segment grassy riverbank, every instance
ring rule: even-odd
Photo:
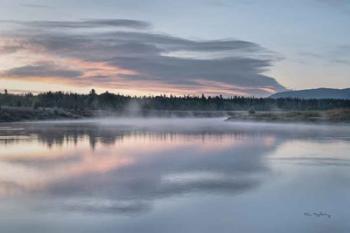
[[[79,119],[83,118],[104,117],[119,117],[123,116],[134,117],[200,117],[204,118],[213,117],[227,117],[227,121],[254,121],[277,122],[350,122],[350,109],[343,109],[320,111],[169,111],[155,110],[132,112],[109,111],[105,110],[84,111],[80,110],[71,110],[55,108],[40,108],[36,109],[27,107],[4,107],[0,109],[0,122],[32,121],[41,120]]]
[[[350,109],[334,109],[336,110],[318,111],[265,111],[257,112],[253,111],[249,112],[240,111],[231,113],[231,116],[226,120],[231,121],[254,121],[277,122],[326,122],[339,123],[343,122],[346,123],[350,123]]]
[[[65,119],[77,119],[91,116],[91,114],[87,112],[70,111],[61,109],[51,108],[40,108],[36,109],[27,107],[2,107],[0,110],[0,122],[5,122],[28,121],[42,120]]]

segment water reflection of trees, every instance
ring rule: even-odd
[[[208,130],[180,132],[172,131],[165,131],[134,129],[123,130],[116,128],[110,128],[94,126],[73,126],[69,127],[32,127],[17,131],[2,131],[1,133],[0,144],[18,144],[24,141],[35,141],[43,144],[50,148],[53,146],[63,146],[68,144],[72,144],[76,145],[83,140],[87,140],[91,148],[94,149],[97,144],[108,145],[112,145],[119,141],[123,141],[127,137],[133,136],[134,137],[146,137],[152,140],[163,141],[171,141],[176,140],[179,136],[188,138],[189,139],[194,137],[196,138],[200,137],[203,142],[209,139],[221,140],[229,135],[237,139],[246,137],[246,132],[241,131],[227,132],[226,133],[220,132],[213,132]]]
[[[281,138],[302,138],[306,140],[313,140],[320,137],[337,137],[338,140],[349,140],[348,134],[348,130],[343,130],[340,126],[335,130],[327,130],[321,127],[319,128],[316,127],[304,130],[302,127],[294,128],[285,128],[267,127],[259,129],[257,128],[229,128],[216,127],[208,128],[176,128],[166,129],[168,128],[145,127],[107,126],[103,126],[96,124],[63,124],[28,124],[20,125],[15,128],[8,127],[7,130],[1,129],[0,134],[0,145],[19,143],[23,141],[35,141],[43,144],[50,148],[53,146],[61,146],[71,144],[77,145],[80,141],[87,140],[93,150],[97,144],[108,145],[112,145],[119,141],[123,141],[125,137],[131,136],[136,137],[146,137],[160,141],[170,141],[175,140],[178,136],[191,138],[192,137],[200,137],[203,141],[210,139],[221,140],[228,135],[238,139],[250,136],[260,136],[264,137],[269,136]]]

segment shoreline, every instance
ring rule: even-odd
[[[260,122],[293,123],[350,123],[350,109],[334,109],[336,110],[312,111],[267,111],[255,112],[251,113],[249,112],[237,112],[232,115],[225,120],[230,121],[251,121]]]
[[[224,121],[248,121],[257,122],[296,123],[350,123],[350,109],[340,109],[319,111],[317,110],[313,111],[309,110],[303,111],[238,111],[180,111],[154,110],[138,112],[123,112],[103,110],[99,110],[77,111],[53,108],[42,108],[38,109],[17,107],[0,108],[0,122],[3,123],[31,121],[56,120],[75,120],[80,119],[107,118],[122,117],[135,118],[139,117],[148,118],[211,118],[222,117],[227,119]]]
[[[70,111],[61,109],[49,108],[40,108],[38,109],[22,107],[2,107],[0,110],[0,122],[6,123],[7,122],[14,122],[33,121],[50,120],[73,119],[81,119],[85,117],[91,117],[86,113],[75,111]]]

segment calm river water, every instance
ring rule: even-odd
[[[288,233],[333,232],[350,232],[350,126],[337,125],[276,124],[227,122],[222,119],[108,119],[100,120],[0,124],[0,233],[67,233],[141,232],[178,233],[201,233],[284,232]]]

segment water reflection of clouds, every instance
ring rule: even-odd
[[[130,128],[112,126],[108,127],[91,124],[83,125],[31,125],[24,130],[0,132],[10,137],[18,136],[22,137],[4,143],[0,139],[0,147],[15,147],[24,152],[10,155],[5,151],[1,151],[0,164],[2,181],[0,191],[3,196],[26,195],[34,198],[40,196],[40,201],[44,208],[56,208],[71,211],[105,213],[140,213],[151,209],[153,201],[194,193],[231,195],[251,190],[258,187],[264,182],[270,169],[266,160],[266,155],[270,155],[279,147],[297,136],[311,138],[315,135],[321,136],[329,134],[326,130],[320,133],[308,129],[298,133],[294,131],[275,129],[269,127],[261,128],[228,127],[224,125],[206,126],[176,129],[175,125],[169,128],[150,128],[144,127]],[[341,136],[345,133],[340,131]]]
[[[322,166],[350,166],[350,158],[348,155],[348,151],[350,150],[350,146],[346,139],[342,138],[340,139],[335,136],[333,139],[325,138],[321,138],[317,140],[304,142],[304,140],[298,139],[289,140],[280,145],[269,157],[270,160],[278,162],[278,163],[291,164]]]
[[[261,181],[260,175],[269,170],[262,162],[262,156],[272,149],[271,145],[260,139],[249,138],[242,132],[223,133],[197,132],[192,133],[166,132],[127,131],[96,129],[83,130],[79,127],[69,127],[56,133],[54,129],[42,130],[30,129],[26,132],[19,132],[23,134],[33,135],[31,139],[25,138],[12,143],[18,147],[32,140],[40,145],[45,141],[47,145],[40,154],[33,147],[33,153],[27,150],[25,154],[18,154],[14,156],[9,156],[3,153],[0,160],[0,166],[16,172],[7,176],[12,185],[11,192],[4,192],[8,195],[15,195],[17,190],[21,194],[36,196],[45,194],[46,198],[63,201],[57,205],[64,209],[91,212],[116,212],[120,213],[141,212],[150,208],[150,204],[155,200],[194,192],[232,194],[242,192],[256,187]],[[90,141],[94,141],[93,150],[89,149]],[[78,138],[83,141],[75,145],[74,141]],[[59,146],[53,146],[57,141]],[[10,190],[8,183],[6,190]]]

